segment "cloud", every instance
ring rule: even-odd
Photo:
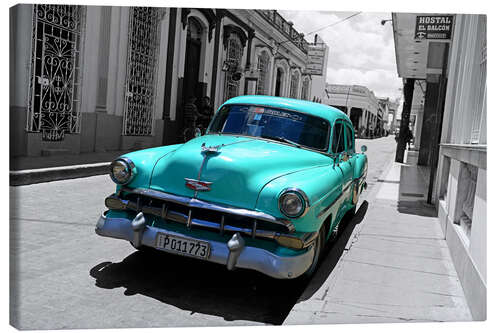
[[[324,40],[329,47],[329,53],[327,77],[327,82],[333,84],[356,84],[365,86],[374,92],[376,96],[396,98],[402,94],[398,89],[402,87],[402,81],[398,76],[397,72],[392,27],[390,21],[382,27],[381,20],[386,19],[391,19],[391,13],[362,13],[347,20],[330,27],[325,28],[357,12],[302,11],[279,11],[287,20],[291,20],[298,31],[306,34],[308,41],[313,41],[314,35],[309,33],[318,30],[317,34]]]

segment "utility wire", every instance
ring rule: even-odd
[[[338,24],[343,22],[362,13],[363,12],[358,12],[356,13],[351,15],[343,19],[328,25],[313,31],[308,33],[304,35],[304,37],[320,31]],[[294,39],[290,40],[286,40],[282,42],[277,44],[279,46],[285,44],[285,43],[293,41]]]
[[[345,21],[362,13],[363,12],[358,12],[345,18],[339,21],[335,22],[331,24],[318,29],[314,31],[308,33],[303,36],[307,36],[317,32],[325,29],[332,26],[336,25]]]

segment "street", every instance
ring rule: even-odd
[[[107,175],[14,187],[10,187],[11,231],[11,323],[19,329],[63,329],[237,325],[282,324],[306,287],[303,282],[274,280],[256,272],[244,270],[229,271],[223,266],[197,260],[161,253],[145,254],[136,250],[126,242],[97,236],[93,230],[99,214],[104,210],[104,198],[114,191],[114,184]],[[370,140],[357,139],[357,151],[365,143],[369,160],[368,191],[393,158],[396,145],[393,136]],[[354,227],[349,225],[339,239],[326,249],[331,253],[338,253],[337,262]],[[336,262],[328,260],[328,267],[319,267],[322,272],[334,270]],[[359,202],[363,202],[365,192]]]

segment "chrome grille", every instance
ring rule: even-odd
[[[200,201],[190,200],[182,203],[162,198],[154,197],[154,193],[148,192],[148,196],[142,193],[129,192],[124,190],[118,195],[112,195],[106,199],[106,206],[113,209],[119,209],[135,211],[153,215],[161,218],[169,222],[175,222],[185,224],[187,228],[193,227],[207,229],[223,234],[226,232],[238,232],[254,237],[273,238],[280,234],[287,234],[294,231],[293,225],[289,221],[279,220],[271,221],[241,214],[241,210],[236,210],[234,214],[230,208],[216,210],[193,204]]]

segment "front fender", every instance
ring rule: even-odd
[[[166,155],[176,150],[176,149],[183,144],[178,144],[174,145],[164,146],[146,149],[128,153],[119,157],[126,157],[130,159],[135,164],[136,170],[136,174],[130,183],[126,185],[127,187],[138,188],[138,187],[147,188],[150,186],[151,177],[153,169],[157,161]],[[122,187],[117,184],[117,191]]]
[[[288,219],[280,211],[278,205],[279,196],[284,189],[289,188],[300,188],[307,196],[311,206],[304,216],[296,219],[292,219],[293,224],[298,232],[311,232],[318,231],[324,219],[319,219],[318,215],[330,205],[342,192],[342,176],[337,168],[330,166],[324,166],[322,167],[314,168],[282,176],[273,180],[264,186],[260,193],[256,203],[256,210],[262,211],[277,217]]]

